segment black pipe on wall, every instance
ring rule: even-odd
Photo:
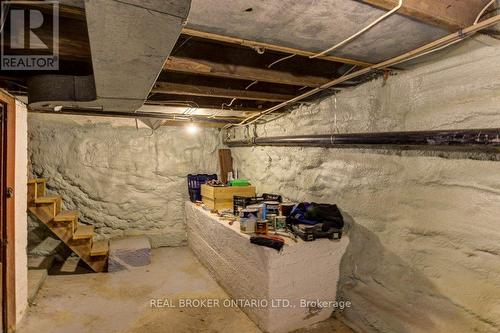
[[[231,147],[266,146],[316,147],[339,148],[371,148],[378,149],[383,148],[402,149],[470,150],[483,149],[495,151],[500,151],[500,129],[496,128],[494,129],[441,130],[432,131],[392,132],[370,133],[335,134],[319,135],[284,136],[278,137],[261,137],[251,138],[247,140],[226,140],[225,144]]]

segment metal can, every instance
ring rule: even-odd
[[[279,213],[279,202],[275,201],[266,201],[262,204],[264,204],[263,217],[263,219],[267,219],[267,215],[271,214],[278,215]]]
[[[263,218],[263,212],[264,208],[263,204],[253,204],[255,205],[250,205],[245,208],[248,209],[257,209],[258,211],[257,215],[257,219],[262,220]]]
[[[240,221],[240,230],[242,233],[251,234],[255,232],[256,220],[257,219],[251,218],[241,218]]]
[[[279,206],[280,215],[285,216],[290,216],[293,209],[295,205],[295,203],[281,203]]]
[[[256,209],[242,209],[240,213],[240,231],[244,233],[254,233],[255,231],[255,223],[257,220],[258,210]]]
[[[245,208],[247,209],[242,209],[240,212],[240,218],[249,218],[254,217],[256,220],[258,217],[258,209],[257,209]]]
[[[285,231],[286,229],[286,216],[277,216],[275,219],[275,231]]]
[[[275,220],[277,216],[278,215],[272,214],[268,214],[266,217],[266,218],[268,222],[268,230],[275,230],[275,225],[276,221]]]
[[[255,229],[255,233],[258,234],[266,235],[268,232],[268,221],[266,220],[260,220],[256,222]]]

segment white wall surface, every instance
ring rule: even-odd
[[[250,179],[260,192],[281,193],[293,200],[337,203],[349,221],[351,243],[342,263],[339,291],[343,299],[351,300],[354,305],[343,314],[350,325],[363,332],[499,332],[500,326],[500,164],[498,155],[376,151],[370,150],[274,147],[233,148],[232,153],[241,175]],[[500,47],[495,39],[482,37],[437,55],[440,60],[420,65],[391,77],[386,83],[379,79],[346,91],[315,104],[301,107],[288,116],[258,128],[258,136],[445,129],[500,128]]]
[[[97,235],[102,238],[108,238],[135,235],[148,235],[153,247],[185,245],[186,240],[184,217],[184,203],[188,198],[187,173],[217,173],[219,140],[217,129],[205,129],[193,136],[187,133],[183,127],[162,127],[154,132],[143,126],[136,130],[134,119],[94,118],[30,114],[28,118],[29,134],[29,159],[32,172],[38,176],[48,178],[48,191],[62,195],[65,208],[79,210],[81,223],[94,225]]]

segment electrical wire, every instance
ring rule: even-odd
[[[10,4],[11,3],[6,3],[8,4],[4,4],[0,5],[1,6],[5,6],[4,8],[0,8],[1,9],[5,9],[2,12],[3,15],[2,16],[3,19],[1,23],[0,21],[0,33],[3,33],[4,26],[7,19],[7,13],[9,12]]]
[[[255,80],[257,81],[254,81],[248,85],[245,89],[246,90],[247,90],[251,87],[259,82],[260,81]]]
[[[364,28],[349,37],[326,50],[311,56],[308,58],[316,58],[324,55],[340,47],[361,35],[379,23],[395,13],[396,12],[403,6],[403,0],[399,0],[399,2],[397,6],[374,21]]]
[[[468,35],[464,35],[463,38],[457,40],[453,42],[446,44],[442,46],[439,46],[426,52],[416,55],[410,58],[404,60],[400,62],[393,64],[393,66],[401,63],[404,62],[410,61],[421,57],[441,50],[458,43],[462,41],[467,38],[471,37],[474,34],[470,34]],[[478,25],[479,21],[489,7],[494,4],[498,0],[491,0],[481,11],[477,16],[473,24],[474,25]]]
[[[478,15],[476,18],[475,22],[474,20],[474,25],[478,23],[480,19],[484,14],[489,7],[495,3],[496,3],[497,0],[491,0],[482,10]]]
[[[409,52],[363,69],[351,74],[350,78],[354,78],[371,72],[371,71],[383,68],[411,60],[438,50],[445,48],[473,35],[479,31],[500,22],[500,15],[498,15],[477,24],[472,25],[466,28]],[[236,126],[245,126],[255,122],[264,116],[277,110],[311,96],[321,91],[334,86],[342,82],[343,81],[339,81],[342,77],[328,82],[323,85],[270,108],[259,113],[248,117],[241,122],[236,124],[229,124],[223,127],[226,129]],[[481,25],[481,27],[476,27],[476,25]]]
[[[237,124],[232,124],[232,126],[236,126],[236,127],[249,125],[254,123],[261,119],[262,118],[267,114],[265,110],[261,115],[258,116],[254,119],[248,122],[245,122],[248,118]],[[337,79],[344,77],[352,72],[357,66],[358,65],[355,65],[348,70],[341,76]],[[321,87],[310,90],[312,91],[310,92],[315,91],[315,93],[321,91]],[[229,127],[227,124],[224,128]]]
[[[270,68],[275,65],[283,61],[291,58],[296,56],[296,54],[291,54],[293,55],[289,55],[279,59],[268,65],[267,68]]]
[[[292,54],[281,58],[275,61],[267,66],[268,69],[277,64],[283,61],[291,58],[295,56],[296,56],[296,54]],[[233,98],[229,104],[225,103],[224,102],[221,106],[221,110],[224,110],[224,106],[231,107],[234,102],[236,99],[237,98]],[[252,82],[246,87],[245,86],[245,90],[247,90],[251,87],[259,82],[260,81],[256,80]]]

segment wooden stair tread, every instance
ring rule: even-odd
[[[32,184],[37,183],[47,182],[47,179],[45,178],[37,178],[35,179],[30,179],[28,180],[28,184]]]
[[[56,217],[55,215],[54,221],[57,222],[73,221],[74,220],[79,217],[79,212],[75,210],[67,210],[65,211],[61,211]]]
[[[60,197],[56,195],[52,196],[45,196],[36,198],[35,201],[36,204],[53,203],[60,199]]]
[[[93,256],[100,256],[107,255],[109,250],[109,244],[107,240],[104,240],[100,241],[95,241],[92,246],[90,255]]]
[[[93,236],[94,230],[94,226],[84,225],[79,224],[77,228],[73,235],[73,239],[76,240],[90,238],[94,237]]]
[[[30,214],[44,224],[76,254],[81,259],[91,267],[96,272],[101,272],[106,271],[109,251],[109,246],[107,242],[92,242],[94,234],[94,227],[77,223],[79,212],[67,210],[61,211],[62,200],[61,196],[55,195],[45,195],[47,178],[38,178],[28,180],[28,210]]]

